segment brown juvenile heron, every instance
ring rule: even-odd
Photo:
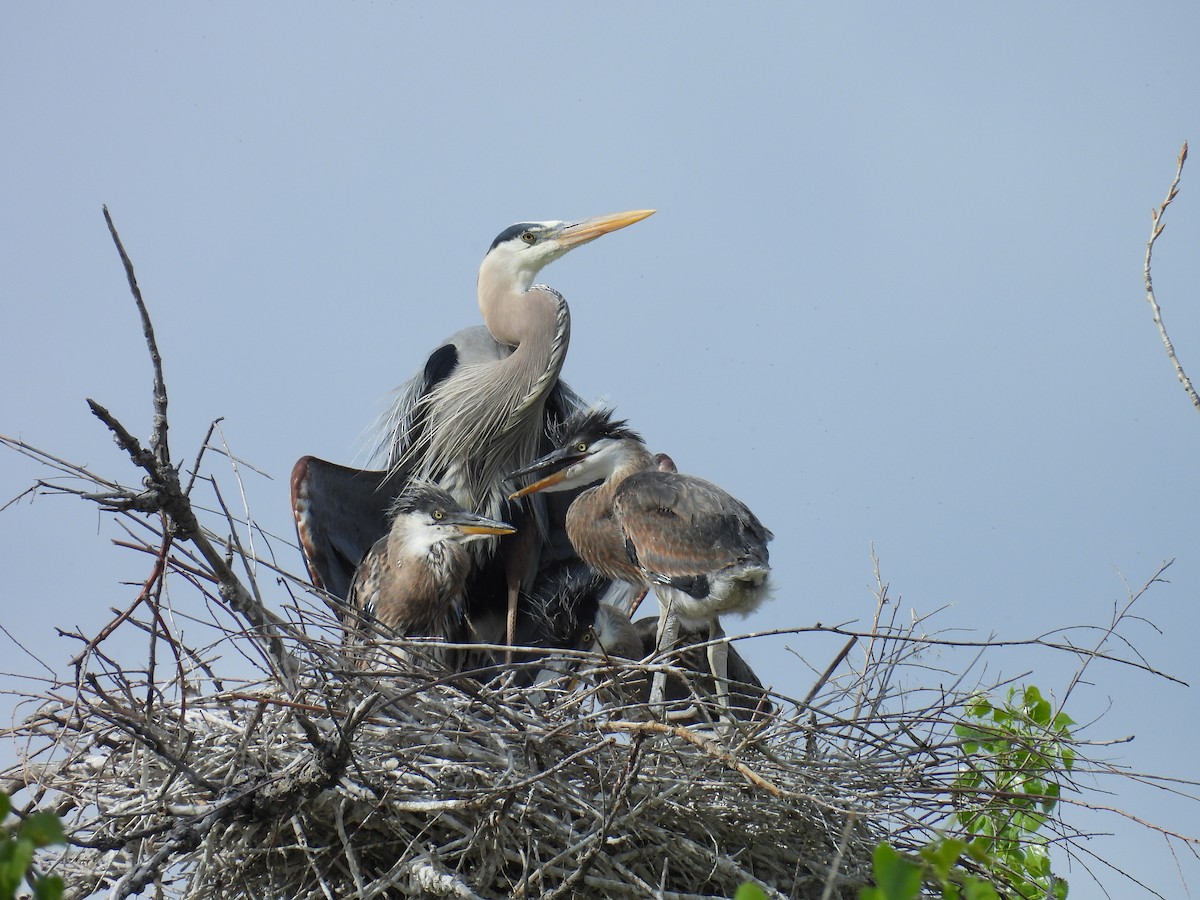
[[[383,438],[377,457],[385,468],[380,471],[355,470],[306,456],[297,463],[292,476],[293,507],[302,548],[314,584],[343,599],[360,558],[387,529],[387,507],[409,478],[422,477],[442,485],[464,508],[491,517],[514,516],[520,532],[496,558],[494,540],[480,546],[474,557],[467,596],[495,597],[494,585],[502,584],[509,642],[514,635],[517,600],[522,588],[531,588],[540,560],[553,562],[573,553],[552,523],[562,521],[563,509],[536,502],[514,512],[503,509],[506,475],[548,448],[547,430],[583,404],[558,378],[569,344],[570,318],[566,300],[552,288],[532,283],[540,270],[572,249],[649,216],[654,210],[637,210],[568,223],[556,221],[519,223],[503,231],[493,242],[480,267],[477,290],[484,326],[460,331],[432,352],[422,370],[397,392],[392,408],[380,419]]]
[[[768,595],[769,562],[767,544],[773,537],[748,507],[719,487],[698,477],[662,470],[640,436],[612,417],[611,410],[593,408],[573,415],[562,427],[559,448],[515,472],[514,476],[549,473],[513,495],[520,496],[543,491],[563,491],[601,482],[577,495],[566,516],[566,531],[579,556],[606,576],[643,587],[653,587],[661,603],[657,647],[663,651],[674,645],[681,621],[687,627],[707,626],[712,642],[707,651],[720,705],[728,711],[727,646],[719,617],[728,613],[751,613]],[[655,675],[650,702],[657,707],[662,704],[666,679],[661,672]]]
[[[369,642],[369,633],[430,637],[453,643],[465,640],[463,591],[470,566],[466,543],[490,536],[511,534],[515,530],[506,523],[466,511],[443,489],[420,479],[408,483],[394,502],[389,534],[378,540],[360,563],[349,591],[350,615],[344,624],[347,642]],[[435,655],[448,667],[455,668],[454,655],[443,651]]]

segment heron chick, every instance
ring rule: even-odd
[[[428,637],[452,643],[465,638],[463,592],[471,561],[465,544],[485,537],[515,532],[507,523],[467,511],[444,490],[427,481],[417,480],[409,482],[394,502],[389,533],[374,544],[357,569],[349,593],[350,614],[344,623],[346,643],[369,642],[371,634],[387,636]],[[434,656],[449,668],[456,668],[456,653],[440,648]]]
[[[688,628],[707,627],[712,642],[707,653],[721,707],[728,711],[727,645],[720,622],[721,615],[752,612],[768,597],[770,568],[767,544],[773,537],[748,507],[716,485],[701,478],[662,469],[641,438],[607,409],[589,408],[564,422],[559,448],[514,473],[514,477],[537,474],[544,476],[512,495],[518,497],[538,492],[568,490],[602,482],[581,492],[572,503],[565,518],[568,537],[582,559],[607,576],[642,587],[653,587],[661,603],[657,646],[660,651],[673,647],[681,623]],[[655,674],[651,705],[661,706],[665,687],[664,674]]]

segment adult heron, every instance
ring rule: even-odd
[[[652,215],[653,210],[637,210],[570,222],[524,222],[505,229],[493,241],[480,266],[477,291],[484,326],[459,331],[431,353],[421,371],[397,392],[395,401],[382,419],[381,470],[358,470],[304,456],[292,474],[292,500],[301,545],[314,585],[343,600],[361,557],[387,529],[387,511],[392,499],[413,476],[440,483],[464,508],[491,517],[513,517],[520,530],[497,559],[494,540],[479,546],[467,590],[469,596],[495,596],[490,584],[503,583],[507,639],[513,641],[518,595],[532,585],[539,563],[571,555],[569,544],[548,524],[556,515],[538,503],[513,511],[504,510],[505,476],[548,448],[547,430],[583,404],[559,379],[570,337],[570,310],[557,290],[533,282],[540,270],[572,249]]]
[[[538,492],[569,490],[602,482],[581,492],[572,502],[566,517],[566,532],[581,558],[606,576],[655,590],[661,604],[657,646],[662,651],[674,645],[681,624],[691,628],[707,626],[710,638],[708,657],[722,709],[728,711],[728,647],[719,618],[727,613],[750,613],[767,598],[770,572],[767,544],[773,536],[746,505],[707,480],[671,471],[662,471],[641,437],[607,409],[593,408],[575,414],[563,424],[558,448],[512,474],[544,476],[513,494],[515,498]],[[663,702],[665,676],[656,672],[650,702],[658,708]]]
[[[348,602],[350,613],[344,623],[347,644],[370,643],[371,634],[438,638],[446,642],[462,642],[466,637],[463,593],[470,565],[466,544],[485,538],[513,533],[512,525],[467,511],[447,492],[425,480],[415,479],[408,483],[394,502],[392,522],[388,534],[377,541],[360,564],[350,588]],[[435,654],[447,668],[456,669],[454,654],[442,650]]]

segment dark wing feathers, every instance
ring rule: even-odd
[[[307,455],[298,461],[293,470],[291,484],[293,510],[300,542],[313,584],[342,602],[346,599],[358,564],[379,538],[387,533],[389,525],[388,510],[405,481],[402,473],[349,468]]]
[[[426,362],[423,373],[425,385],[425,392],[448,377],[458,365],[459,357],[459,351],[453,343],[448,343],[433,351]]]
[[[674,582],[676,578],[685,580],[743,563],[767,563],[767,543],[772,535],[745,505],[716,485],[697,477],[662,471],[647,471],[633,474],[622,483],[614,499],[615,511],[641,566],[646,570]],[[689,586],[682,581],[677,587],[690,593]]]

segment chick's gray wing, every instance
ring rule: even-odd
[[[744,562],[766,563],[770,533],[744,504],[719,487],[703,479],[671,472],[639,472],[622,482],[614,501],[614,509],[640,565],[649,572],[669,578],[711,573]]]

